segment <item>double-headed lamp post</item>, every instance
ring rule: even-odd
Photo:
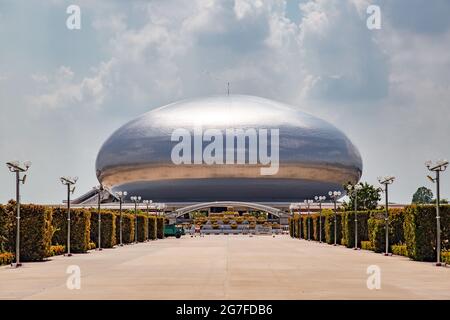
[[[71,227],[70,200],[70,194],[75,192],[75,185],[78,179],[78,177],[61,177],[60,179],[61,183],[67,187],[67,256],[72,256],[71,251]]]
[[[353,185],[349,184],[347,187],[348,193],[350,195],[354,194],[354,202],[355,200],[354,209],[354,221],[355,225],[354,227],[355,237],[355,241],[354,250],[358,250],[358,228],[357,209],[357,202],[358,190],[359,192],[362,188],[362,186],[361,184],[357,184]]]
[[[323,242],[322,241],[322,202],[325,201],[326,197],[324,196],[316,196],[314,197],[316,202],[319,203],[319,243]]]
[[[305,205],[307,208],[307,219],[308,217],[307,233],[308,241],[312,240],[311,239],[310,234],[310,206],[313,202],[313,200],[304,200]]]
[[[441,266],[441,238],[440,215],[440,172],[444,172],[449,164],[448,160],[440,160],[433,163],[432,161],[427,161],[425,164],[428,170],[435,172],[435,178],[428,176],[428,177],[432,182],[436,183],[436,222],[437,232],[436,245],[437,257],[436,266]]]
[[[333,200],[334,204],[334,246],[338,245],[337,244],[337,201],[340,197],[341,195],[341,191],[329,191],[328,196]]]
[[[154,202],[151,200],[145,200],[141,201],[146,205],[147,213],[147,217],[151,216],[150,215],[149,210],[149,206]],[[149,239],[149,228],[147,228],[147,239]]]
[[[137,205],[141,200],[141,196],[133,196],[129,198],[133,203],[134,201],[135,209],[135,243],[138,243],[138,228],[137,209]]]
[[[15,267],[21,267],[20,258],[20,182],[25,185],[26,178],[25,174],[21,179],[20,174],[27,171],[31,166],[31,161],[26,161],[22,164],[18,161],[13,161],[6,163],[7,166],[10,171],[16,174],[16,217],[17,221],[16,226],[16,251],[15,258],[16,262],[12,265]]]
[[[389,255],[389,223],[388,192],[388,186],[394,182],[395,178],[394,176],[387,176],[383,177],[378,177],[378,180],[380,184],[384,185],[385,199],[385,251],[384,255],[387,256]]]
[[[123,222],[122,211],[122,207],[124,200],[124,199],[127,195],[127,192],[125,191],[119,191],[115,193],[116,198],[119,200],[119,237],[120,241],[119,245],[122,246],[123,246]]]

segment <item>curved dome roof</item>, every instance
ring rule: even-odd
[[[362,171],[362,162],[359,152],[347,137],[338,129],[325,121],[285,104],[259,97],[240,95],[214,96],[176,102],[150,111],[124,125],[111,135],[103,145],[97,157],[96,166],[99,181],[110,188],[126,190],[144,196],[148,194],[150,198],[159,201],[208,201],[225,200],[246,201],[294,201],[311,196],[312,192],[326,194],[331,188],[342,190],[342,183],[359,181]],[[273,176],[261,176],[259,169],[261,165],[229,165],[223,164],[175,165],[171,158],[172,149],[177,142],[171,141],[171,136],[175,129],[185,129],[195,134],[196,128],[220,130],[224,132],[228,129],[279,129],[279,171]],[[270,138],[267,145],[270,151]]]

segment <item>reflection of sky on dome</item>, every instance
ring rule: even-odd
[[[298,126],[308,128],[314,125],[315,119],[308,114],[296,110],[284,104],[257,97],[238,95],[233,95],[229,96],[216,96],[185,101],[182,101],[159,108],[145,114],[136,123],[137,127],[147,126],[145,125],[177,127],[178,126],[191,126],[214,127],[218,128],[225,127],[244,126],[264,124],[269,124],[274,127],[284,125]]]
[[[320,164],[334,164],[348,166],[362,169],[361,158],[358,151],[343,133],[327,122],[281,103],[257,97],[231,95],[233,96],[216,96],[177,102],[151,111],[128,123],[115,132],[104,144],[97,159],[97,169],[101,170],[110,167],[129,165],[157,163],[171,163],[171,151],[176,142],[171,142],[171,134],[176,129],[183,128],[189,130],[193,138],[195,129],[200,127],[204,130],[208,128],[222,129],[225,150],[225,129],[242,128],[267,129],[274,128],[279,129],[279,146],[280,164],[288,162],[308,162]],[[271,149],[270,137],[268,137],[268,150]],[[203,142],[203,148],[210,143]]]

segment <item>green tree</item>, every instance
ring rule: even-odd
[[[418,188],[416,192],[414,194],[412,198],[412,203],[415,204],[427,204],[432,203],[433,199],[433,191],[423,186],[419,188]]]
[[[377,208],[378,203],[381,199],[380,189],[366,182],[360,183],[361,189],[357,193],[357,210],[372,210]],[[344,202],[343,206],[346,211],[354,210],[355,206],[355,193],[349,193],[349,202]],[[347,191],[347,186],[351,183],[348,183],[343,186]]]

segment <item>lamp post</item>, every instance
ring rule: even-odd
[[[315,201],[319,203],[319,243],[323,242],[322,241],[322,202],[327,198],[324,196],[315,196]]]
[[[97,205],[98,219],[98,250],[101,251],[102,251],[101,244],[101,194],[104,189],[102,185],[100,185],[93,188],[96,190],[98,195],[97,199],[98,199]]]
[[[146,205],[147,213],[147,218],[151,217],[150,216],[149,209],[149,205],[152,204],[153,201],[151,200],[143,200],[142,202]],[[149,228],[147,228],[147,239],[149,239]]]
[[[380,184],[384,185],[385,199],[385,247],[385,251],[384,255],[387,256],[389,255],[389,224],[388,197],[388,186],[394,182],[395,178],[394,176],[386,176],[384,177],[378,177],[378,180]]]
[[[25,185],[26,177],[28,176],[24,175],[22,179],[20,176],[21,173],[28,171],[32,164],[31,161],[26,161],[22,164],[18,161],[11,161],[6,164],[11,173],[15,173],[16,179],[16,217],[17,221],[16,228],[16,251],[15,258],[16,262],[12,265],[17,268],[21,266],[20,259],[20,182]]]
[[[304,202],[307,208],[307,217],[308,221],[307,228],[307,233],[308,241],[312,240],[311,239],[310,234],[310,204],[313,203],[313,200],[304,200]]]
[[[349,194],[353,194],[355,196],[354,201],[355,201],[354,208],[354,221],[355,225],[354,227],[355,237],[355,241],[354,250],[358,250],[358,228],[357,209],[357,199],[358,191],[362,189],[362,185],[360,184],[355,184],[354,186],[350,184],[347,187],[348,192]]]
[[[119,243],[120,241],[119,246],[123,246],[123,224],[122,207],[124,200],[124,199],[127,195],[127,192],[125,191],[119,191],[115,193],[116,198],[119,200]]]
[[[129,199],[133,202],[134,202],[135,208],[135,243],[138,243],[138,234],[137,230],[138,226],[137,211],[137,205],[141,200],[141,196],[133,196]]]
[[[60,179],[61,183],[67,187],[67,256],[72,256],[71,251],[71,228],[70,199],[70,194],[75,192],[75,185],[78,179],[78,177],[70,178],[72,177],[61,177]]]
[[[341,195],[341,191],[329,191],[329,193],[328,193],[331,199],[333,200],[334,204],[334,246],[337,246],[337,200]]]
[[[428,176],[429,179],[434,183],[436,183],[436,224],[437,232],[436,245],[437,257],[436,266],[441,266],[441,239],[440,216],[440,172],[445,171],[449,163],[447,160],[440,160],[434,163],[431,161],[427,161],[425,164],[429,170],[435,172],[435,178]]]

